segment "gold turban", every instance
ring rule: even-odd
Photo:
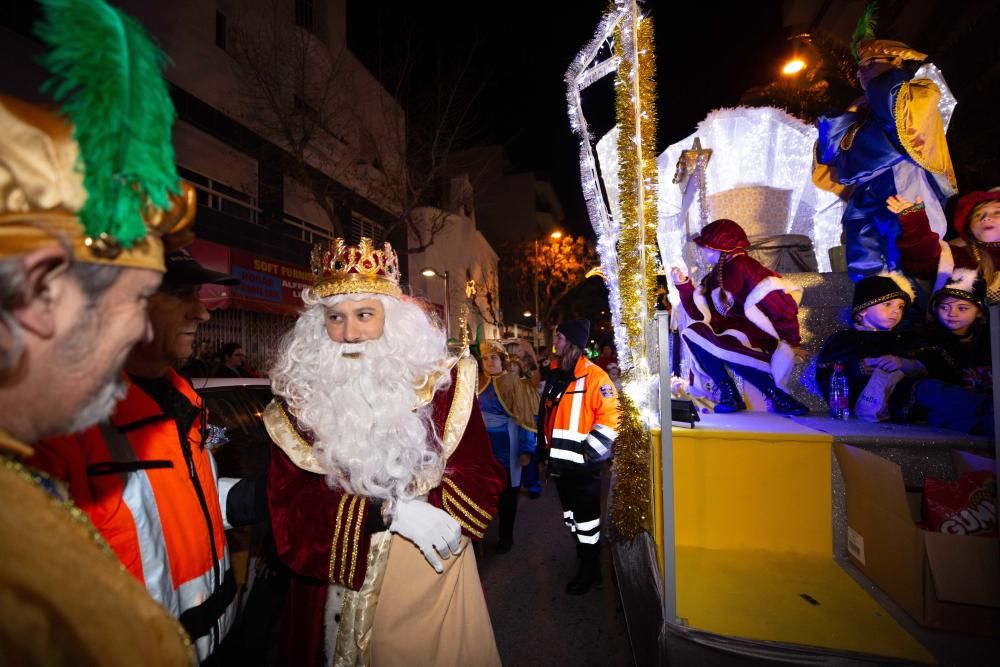
[[[858,43],[857,48],[859,66],[863,66],[867,61],[875,59],[898,59],[902,61],[914,61],[921,62],[927,59],[927,55],[912,48],[902,42],[891,40],[871,39]]]
[[[78,143],[73,139],[72,125],[52,110],[11,97],[0,96],[0,258],[14,257],[61,241],[71,248],[76,261],[164,271],[163,234],[172,234],[178,237],[193,223],[196,206],[194,189],[182,183],[182,195],[172,198],[172,209],[164,211],[150,207],[141,212],[147,228],[147,235],[129,248],[118,246],[112,239],[87,237],[78,215],[87,199]]]

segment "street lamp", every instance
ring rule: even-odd
[[[796,57],[788,61],[784,66],[782,70],[782,74],[789,76],[799,73],[806,67],[806,62],[800,58]]]
[[[539,316],[538,274],[539,245],[539,241],[541,237],[541,228],[538,226],[538,232],[534,240],[534,312],[535,316],[534,329],[534,345],[537,350],[539,344],[540,325]],[[549,238],[553,240],[558,240],[562,238],[563,234],[560,230],[555,230],[549,234]]]
[[[444,279],[445,283],[445,288],[444,307],[445,313],[446,335],[451,338],[450,317],[450,309],[449,302],[450,284],[448,271],[439,272],[432,267],[426,267],[421,271],[421,275],[428,277],[439,277]]]

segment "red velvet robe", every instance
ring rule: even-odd
[[[954,270],[958,268],[980,269],[969,247],[961,240],[956,240],[949,243],[942,242],[939,235],[932,230],[924,208],[918,206],[906,210],[898,217],[902,231],[897,240],[902,267],[906,274],[915,278],[935,281],[933,288],[935,291],[943,286]],[[1000,266],[1000,243],[983,244],[984,251],[991,256],[994,266]]]
[[[722,360],[754,368],[772,374],[779,386],[785,386],[793,361],[791,348],[798,346],[801,340],[798,318],[798,302],[802,290],[744,253],[738,252],[723,254],[719,261],[724,263],[721,287],[715,269],[703,278],[700,291],[690,281],[676,285],[682,306],[691,321],[681,336]],[[723,309],[722,288],[728,295],[729,309]]]
[[[367,571],[367,556],[373,528],[381,528],[379,519],[369,516],[373,509],[365,498],[330,489],[323,475],[301,469],[276,445],[272,445],[272,458],[268,481],[268,493],[272,527],[279,557],[294,573],[287,598],[279,664],[308,666],[324,664],[324,614],[330,582],[355,590],[361,587]],[[496,509],[499,496],[506,484],[505,472],[494,457],[476,398],[462,438],[447,463],[443,483],[429,493],[428,503],[447,511],[461,524],[463,533],[475,540],[481,539]],[[433,402],[433,419],[438,432],[442,432],[454,395],[455,373],[450,389],[436,393]]]

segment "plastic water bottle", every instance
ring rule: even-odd
[[[850,401],[848,380],[844,372],[842,363],[836,362],[834,365],[834,371],[830,381],[829,402],[831,418],[845,420],[850,418]]]

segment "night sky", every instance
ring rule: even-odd
[[[474,95],[468,145],[504,144],[518,170],[533,171],[554,182],[564,207],[569,229],[591,235],[579,183],[578,144],[568,125],[563,78],[569,62],[592,37],[599,18],[609,4],[604,0],[551,0],[518,3],[384,2],[348,0],[348,37],[350,49],[377,74],[386,72],[385,63],[401,60],[402,51],[412,54],[415,67],[410,77],[412,100],[439,79],[438,71],[454,78],[454,69],[469,61],[464,87]],[[645,4],[654,17],[658,67],[658,151],[691,133],[697,123],[712,109],[735,105],[746,88],[772,81],[789,48],[781,22],[781,0],[758,0],[752,3],[679,3],[662,1]]]

